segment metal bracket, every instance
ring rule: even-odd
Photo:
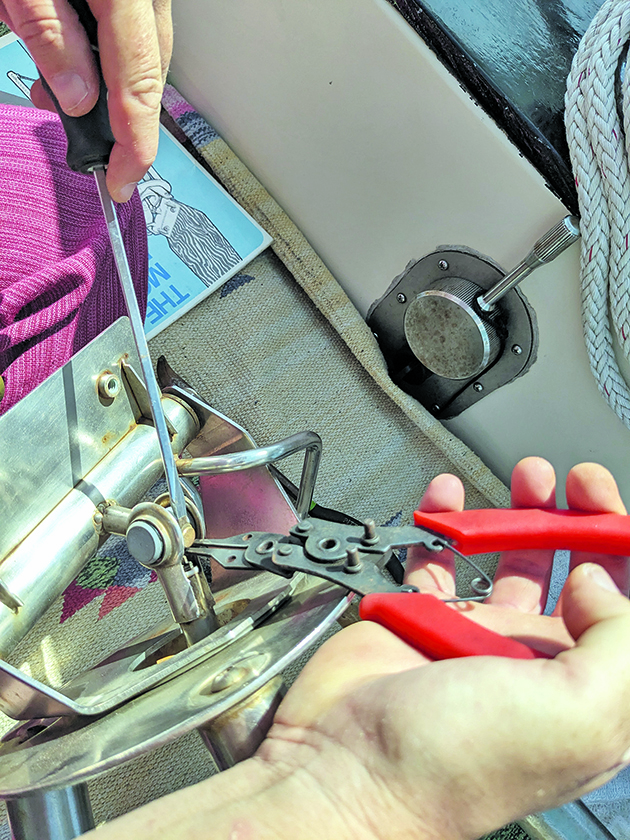
[[[391,378],[402,389],[417,399],[438,419],[449,419],[456,416],[491,392],[526,373],[536,359],[538,336],[535,314],[522,292],[516,288],[509,291],[496,307],[500,309],[500,320],[498,327],[501,349],[496,360],[480,374],[465,380],[445,378],[429,371],[414,355],[406,338],[404,325],[405,313],[419,293],[432,288],[448,279],[464,279],[475,284],[483,291],[490,289],[504,276],[504,272],[490,259],[466,248],[454,247],[437,251],[411,264],[392,284],[384,296],[372,306],[368,314],[367,323],[375,334],[387,362]]]

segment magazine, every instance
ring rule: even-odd
[[[150,339],[225,283],[271,243],[271,238],[182,146],[162,125],[158,152],[155,162],[138,186],[149,234],[149,285],[145,332]],[[0,37],[0,101],[16,104],[28,104],[30,88],[38,73],[34,63],[21,41],[13,33]]]

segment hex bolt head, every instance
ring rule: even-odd
[[[402,293],[398,293],[396,297],[397,301],[401,304],[402,304],[406,303],[407,299],[406,295]]]
[[[100,397],[107,400],[114,400],[121,390],[121,384],[119,378],[110,371],[104,371],[97,377],[97,389]]]

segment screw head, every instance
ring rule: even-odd
[[[305,533],[311,530],[312,526],[309,521],[300,521],[294,526],[294,530],[300,533]]]
[[[448,262],[446,260],[442,259],[438,261],[438,266],[440,270],[444,271],[448,270],[449,266]]]
[[[482,392],[484,389],[483,383],[477,382],[473,384],[473,390],[477,392]]]
[[[516,344],[511,347],[511,352],[515,355],[520,356],[523,352],[522,348],[520,345]]]
[[[398,293],[396,297],[397,301],[402,304],[406,303],[407,299],[406,295],[402,293]]]

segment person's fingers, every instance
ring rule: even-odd
[[[90,0],[90,5],[98,23],[100,57],[103,74],[108,90],[108,105],[111,126],[116,142],[111,154],[107,175],[107,185],[113,200],[126,201],[131,197],[136,185],[154,161],[158,146],[160,109],[163,86],[163,69],[160,44],[165,44],[170,55],[170,21],[167,3],[161,1],[158,7],[161,30],[159,35],[152,0]]]
[[[538,614],[544,610],[548,592],[554,552],[542,550],[511,550],[502,553],[495,576],[493,592],[487,600],[490,604],[517,609],[523,612]],[[540,457],[530,457],[522,460],[516,465],[512,473],[511,488],[512,507],[517,508],[546,508],[555,506],[555,473],[550,463]]]
[[[4,22],[9,28],[13,29],[14,27],[11,16],[6,4],[3,0],[0,0],[0,21]]]
[[[614,478],[608,470],[599,464],[583,463],[574,467],[567,476],[566,489],[568,506],[573,509],[590,512],[610,512],[625,515],[626,511]],[[590,552],[572,552],[570,564],[571,570],[584,562],[595,562],[605,567],[617,585],[627,595],[629,586],[628,557],[598,554]]]
[[[51,98],[44,88],[40,79],[37,79],[32,85],[30,89],[30,99],[36,108],[53,112],[57,112],[55,106]]]
[[[566,665],[576,691],[583,694],[585,708],[594,718],[597,737],[591,745],[594,755],[591,763],[600,765],[600,772],[593,775],[576,794],[580,796],[604,783],[630,762],[630,673],[627,668],[627,652],[630,645],[630,602],[619,590],[609,573],[597,563],[585,562],[571,572],[564,588],[563,617],[567,628],[576,641],[576,645],[558,655],[558,661]]]
[[[66,0],[5,0],[0,9],[0,16],[22,40],[32,56],[41,74],[47,81],[65,113],[74,116],[81,116],[94,108],[98,95],[99,85],[96,67],[91,47],[76,14]],[[34,103],[45,102],[49,109],[52,104],[38,85],[33,99]]]
[[[586,462],[579,464],[572,468],[567,477],[566,484],[567,499],[569,507],[584,511],[597,512],[612,512],[625,515],[627,511],[622,500],[615,480],[611,473],[606,468],[599,464]]]
[[[453,554],[449,551],[429,552],[419,546],[410,546],[407,554],[405,583],[416,586],[424,591],[453,597],[455,593],[455,567]],[[428,486],[419,505],[419,510],[426,512],[459,511],[464,509],[464,489],[461,481],[455,476],[448,474],[442,474],[433,479]]]

